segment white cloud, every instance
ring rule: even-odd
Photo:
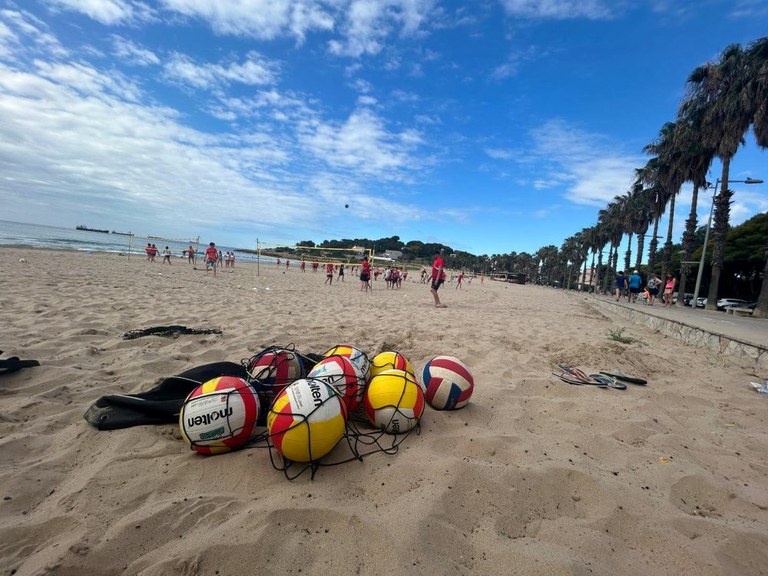
[[[147,66],[160,64],[160,58],[149,50],[139,46],[132,41],[123,37],[115,35],[113,38],[113,47],[115,55],[131,64],[139,66]]]
[[[307,33],[314,31],[331,31],[334,27],[334,16],[337,2],[331,1],[299,0],[241,0],[237,2],[228,2],[220,0],[163,0],[164,7],[187,16],[204,20],[210,24],[214,31],[220,34],[250,37],[266,40],[289,35],[303,41]]]
[[[130,101],[137,101],[142,93],[134,83],[117,72],[105,73],[84,63],[51,63],[38,60],[34,62],[41,76],[57,83],[76,93],[86,96],[100,97],[108,93]]]
[[[419,133],[408,129],[398,134],[387,131],[382,120],[371,111],[363,109],[355,112],[343,124],[321,123],[308,123],[303,130],[302,141],[306,148],[330,166],[352,170],[387,180],[406,180],[408,173],[416,168],[416,162],[409,153],[420,141]]]
[[[49,79],[0,67],[0,170],[6,178],[5,188],[12,204],[16,199],[22,206],[24,197],[46,198],[50,204],[49,213],[63,215],[99,210],[113,221],[133,220],[133,224],[157,219],[171,231],[181,225],[194,230],[209,218],[198,207],[209,204],[211,197],[230,214],[271,222],[289,222],[295,213],[309,210],[312,200],[288,188],[284,182],[258,178],[270,166],[279,169],[289,156],[286,152],[275,153],[266,140],[261,146],[245,144],[236,137],[214,136],[189,129],[177,123],[175,111],[134,104],[111,96],[82,69],[59,69],[46,65],[45,71]],[[63,78],[78,83],[86,81],[88,98],[59,80]]]
[[[387,37],[391,34],[398,33],[405,37],[415,37],[432,11],[435,4],[434,0],[353,0],[349,5],[344,19],[339,27],[343,39],[329,41],[329,52],[338,55],[357,57],[365,54],[375,55],[382,51]]]
[[[81,13],[103,24],[108,25],[126,24],[141,21],[151,20],[154,16],[154,10],[145,3],[134,0],[45,0],[53,8],[63,9]]]
[[[497,160],[511,160],[515,159],[516,155],[515,151],[513,150],[494,148],[487,148],[483,151],[490,157]]]
[[[260,85],[271,84],[275,82],[278,68],[276,64],[268,61],[252,51],[246,57],[242,63],[216,64],[197,64],[189,57],[183,54],[174,53],[164,67],[165,76],[169,79],[201,89],[209,89],[223,84],[234,83],[239,83],[247,85]]]
[[[487,147],[484,151],[490,158],[506,162],[514,162],[536,175],[530,179],[535,190],[563,189],[563,196],[575,204],[603,207],[617,195],[625,193],[629,188],[634,177],[634,169],[645,163],[642,157],[617,152],[617,147],[603,136],[586,132],[572,126],[561,120],[551,120],[531,131],[532,146],[523,149],[514,149]]]
[[[612,11],[607,3],[600,0],[500,0],[502,5],[508,14],[519,17],[545,19],[567,19],[584,18],[594,20],[609,19],[612,15]]]
[[[68,52],[60,43],[47,29],[47,25],[28,12],[9,10],[0,10],[0,56],[15,58],[26,56],[44,55],[48,56],[61,57],[67,56]]]

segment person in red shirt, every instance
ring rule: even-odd
[[[212,267],[214,276],[216,276],[216,272],[218,257],[218,252],[215,246],[215,242],[210,242],[209,247],[205,250],[205,255],[206,273]]]
[[[193,264],[193,267],[196,263],[195,260],[195,250],[191,244],[187,250],[188,262]]]
[[[332,284],[333,277],[334,271],[334,265],[332,262],[328,262],[325,266],[326,270],[326,280],[324,284]]]
[[[462,287],[462,283],[464,276],[463,272],[464,271],[460,272],[457,278],[457,282],[456,289],[463,289]]]
[[[367,292],[370,286],[369,283],[371,271],[371,265],[369,261],[367,256],[365,256],[361,265],[361,269],[359,277],[361,282],[361,291],[365,291]]]
[[[445,278],[444,263],[441,254],[438,252],[435,253],[432,267],[431,282],[431,292],[433,296],[435,304],[435,307],[442,308],[447,307],[441,303],[438,294],[439,287],[444,283]]]

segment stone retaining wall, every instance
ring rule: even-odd
[[[634,322],[648,327],[664,335],[678,339],[690,345],[708,349],[723,354],[738,357],[755,363],[755,369],[758,374],[768,372],[768,348],[745,342],[689,325],[677,320],[660,317],[650,314],[644,313],[640,310],[617,305],[595,298],[586,300],[591,305],[602,310],[628,319]]]

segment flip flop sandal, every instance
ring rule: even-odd
[[[607,387],[616,389],[620,390],[624,390],[628,387],[624,383],[619,381],[612,377],[602,373],[597,374],[592,374],[589,376],[599,382],[603,382]]]
[[[574,385],[585,386],[593,386],[601,388],[606,388],[609,387],[605,384],[596,380],[592,381],[586,381],[577,378],[571,377],[566,373],[557,374],[555,373],[551,373],[557,377],[564,382]]]
[[[608,371],[600,371],[600,373],[628,383],[639,385],[647,385],[647,380],[638,377],[634,377],[627,374],[619,369]]]
[[[564,365],[559,365],[560,369],[574,379],[579,380],[587,384],[595,384],[595,379],[588,375],[578,368],[570,366]]]

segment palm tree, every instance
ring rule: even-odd
[[[677,124],[676,145],[681,152],[681,162],[686,181],[693,182],[693,191],[690,210],[682,240],[681,272],[678,290],[680,294],[685,294],[686,290],[687,278],[690,272],[690,259],[696,247],[695,234],[698,220],[697,213],[698,194],[700,189],[707,187],[706,176],[715,154],[715,150],[704,146],[701,142],[698,128],[689,120],[679,119]],[[684,298],[680,297],[677,301],[677,306],[681,307],[685,305]]]
[[[578,235],[579,239],[579,259],[583,268],[578,277],[578,281],[579,291],[584,291],[586,282],[586,274],[588,258],[593,241],[592,236],[594,228],[583,228]]]
[[[637,253],[634,268],[640,268],[645,246],[645,236],[651,223],[654,219],[653,203],[650,200],[650,196],[643,187],[642,181],[638,179],[633,184],[629,193],[630,197],[631,214],[630,225],[636,235],[637,241]]]
[[[605,247],[609,240],[608,233],[604,224],[599,222],[595,227],[594,240],[594,248],[597,252],[598,256],[597,268],[595,270],[595,276],[593,281],[595,293],[600,290],[600,273],[602,269],[603,253]],[[610,274],[606,274],[606,278],[610,278]]]
[[[656,262],[658,239],[658,227],[662,216],[666,208],[666,198],[661,186],[656,183],[657,179],[654,173],[656,169],[656,165],[649,162],[642,168],[635,171],[637,179],[644,183],[648,183],[649,187],[643,189],[644,200],[646,205],[650,208],[653,231],[649,248],[647,268],[649,272],[653,272]]]
[[[763,37],[749,46],[747,52],[747,57],[752,71],[750,84],[755,110],[753,116],[753,129],[758,146],[764,148],[768,147],[768,37]],[[762,276],[762,286],[753,315],[759,317],[768,317],[768,240],[766,246],[766,264]]]
[[[751,85],[750,77],[755,68],[754,63],[737,43],[725,48],[716,62],[711,62],[695,69],[688,78],[688,93],[681,106],[680,116],[691,120],[700,130],[699,135],[703,144],[716,150],[716,156],[722,161],[721,191],[716,198],[713,233],[714,237],[714,247],[712,255],[712,273],[706,308],[715,310],[729,224],[730,203],[733,192],[728,189],[730,162],[742,143],[754,116],[755,104],[749,94]]]
[[[608,264],[608,271],[604,283],[604,291],[608,291],[611,275],[616,273],[617,269],[618,253],[618,247],[624,234],[623,224],[624,218],[623,214],[627,203],[621,202],[621,197],[617,196],[607,207],[599,212],[599,221],[605,228],[606,233],[611,246],[609,253]]]
[[[644,152],[656,155],[647,163],[653,168],[646,172],[650,184],[659,186],[663,192],[663,199],[669,206],[668,228],[662,256],[662,277],[670,267],[672,254],[672,239],[676,196],[685,180],[684,163],[683,154],[677,144],[678,134],[681,130],[678,122],[668,122],[661,128],[658,139],[645,147]]]

